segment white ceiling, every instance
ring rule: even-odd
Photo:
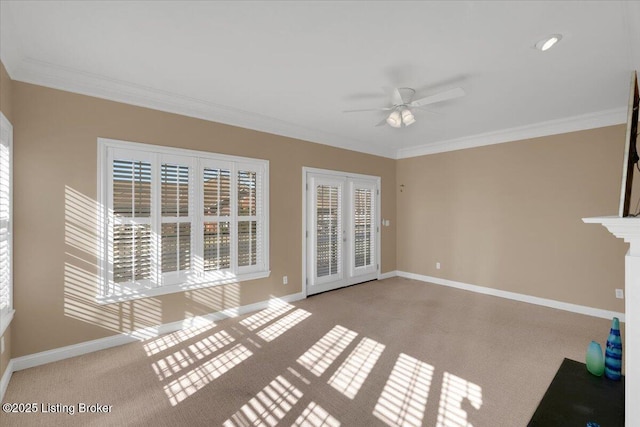
[[[398,1],[312,2],[136,2],[0,1],[0,57],[13,79],[187,115],[394,158],[404,157],[625,122],[630,72],[640,68],[640,2],[595,1],[511,2],[402,2]],[[384,112],[342,113],[349,109],[386,107],[390,102],[382,87],[413,87],[417,98],[455,87],[463,87],[467,96],[433,105],[430,112],[416,113],[417,122],[409,128],[374,127],[385,117]],[[563,40],[546,53],[532,48],[538,40],[552,33],[562,33]]]

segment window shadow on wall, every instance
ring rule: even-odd
[[[158,299],[152,298],[102,305],[97,303],[95,299],[100,285],[100,271],[103,260],[101,229],[102,207],[98,202],[69,186],[65,186],[65,254],[64,277],[64,315],[68,317],[116,332],[129,333],[136,331],[141,335],[157,336],[157,327],[162,321],[162,304]]]

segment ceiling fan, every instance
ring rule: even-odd
[[[416,100],[411,100],[415,94],[415,90],[410,88],[395,88],[391,90],[391,99],[392,105],[389,107],[370,109],[346,110],[346,113],[356,112],[379,111],[392,111],[386,119],[377,124],[378,127],[386,123],[395,128],[399,128],[403,125],[408,126],[416,122],[413,112],[414,109],[419,109],[428,105],[460,97],[465,95],[464,90],[460,87],[448,90]]]

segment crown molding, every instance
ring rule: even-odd
[[[13,80],[39,85],[70,92],[191,117],[307,141],[384,157],[395,158],[395,149],[391,147],[372,146],[372,144],[347,138],[328,132],[298,125],[282,120],[236,108],[214,103],[204,99],[186,96],[138,84],[132,83],[31,58],[22,58],[17,65],[13,61],[10,76]]]
[[[157,110],[307,141],[349,150],[395,159],[401,159],[527,139],[601,127],[624,123],[626,119],[626,108],[615,109],[573,117],[552,120],[534,124],[426,144],[419,146],[397,149],[390,147],[374,146],[370,143],[346,138],[327,132],[298,125],[271,117],[211,102],[203,99],[185,96],[162,90],[107,77],[27,57],[15,62],[14,52],[4,51],[0,53],[0,58],[12,79],[18,81]],[[640,28],[629,24],[629,28]]]
[[[626,123],[626,108],[617,108],[609,110],[566,118],[552,120],[529,125],[448,140],[398,150],[397,159],[401,159],[464,149],[496,144],[565,133],[602,127]]]

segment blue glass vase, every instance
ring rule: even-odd
[[[595,341],[591,341],[588,347],[586,355],[586,366],[588,371],[592,374],[596,376],[600,376],[604,373],[605,367],[605,362],[603,354],[602,349],[599,343]]]
[[[622,343],[620,335],[619,322],[618,318],[614,316],[612,323],[609,336],[607,340],[607,344],[605,352],[605,376],[610,379],[616,381],[621,380],[622,354]]]

